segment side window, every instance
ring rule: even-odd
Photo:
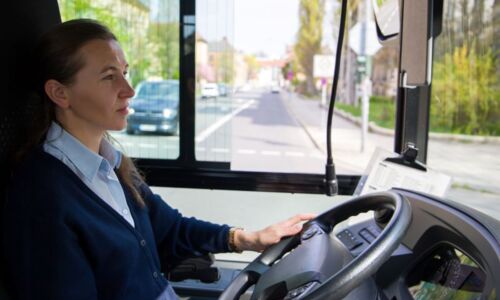
[[[326,155],[326,125],[339,23],[340,5],[338,1],[330,0],[295,1],[283,0],[260,1],[196,0],[196,17],[196,159],[202,161],[230,162],[231,170],[323,174]],[[344,46],[332,136],[334,158],[338,174],[362,174],[376,146],[393,151],[394,110],[397,82],[398,48],[382,49],[378,43],[373,20],[369,25],[367,52],[363,54],[359,46],[364,9],[362,2],[357,2],[350,10],[347,34]],[[361,100],[365,90],[370,103],[370,120],[378,122],[369,125],[370,132],[363,138],[361,126]]]
[[[108,26],[117,37],[126,55],[129,65],[129,79],[136,92],[135,98],[131,99],[127,128],[122,132],[111,132],[112,136],[129,156],[143,158],[176,159],[179,155],[179,140],[178,135],[179,109],[179,3],[175,1],[143,1],[139,0],[129,1],[114,0],[106,1],[74,0],[58,0],[62,21],[78,18],[89,18],[96,19]]]
[[[430,135],[428,157],[429,165],[452,176],[453,180],[450,197],[458,201],[472,202],[480,210],[497,214],[493,209],[493,201],[498,201],[500,194],[500,180],[498,176],[500,172],[500,160],[498,153],[500,138],[500,49],[500,2],[491,0],[473,1],[451,1],[444,1],[443,27],[441,35],[436,39],[433,69],[433,79],[430,118]],[[470,153],[475,153],[471,158]]]

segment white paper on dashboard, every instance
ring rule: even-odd
[[[368,176],[362,176],[357,188],[355,194],[362,195],[378,191],[385,191],[394,187],[407,189],[425,193],[441,197],[445,196],[451,182],[451,177],[428,168],[424,171],[391,162],[385,161],[385,158],[398,156],[397,154],[381,149],[377,149],[372,157],[367,169]]]

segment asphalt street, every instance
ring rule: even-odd
[[[231,162],[231,170],[280,172],[321,173],[324,167],[324,155],[319,151],[295,118],[289,114],[281,95],[272,93],[266,90],[240,93],[231,98],[203,99],[197,99],[195,120],[196,124],[195,152],[197,160],[204,161]],[[174,159],[179,156],[179,136],[158,135],[154,133],[145,133],[130,135],[123,131],[112,134],[122,148],[130,157]]]

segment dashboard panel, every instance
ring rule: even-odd
[[[500,265],[499,222],[488,216],[456,203],[422,194],[400,189],[393,190],[409,200],[411,208],[411,222],[400,244],[390,257],[367,282],[374,281],[377,292],[364,293],[362,285],[352,291],[347,298],[354,299],[377,299],[499,299],[498,291],[500,287]],[[376,214],[374,218],[350,225],[328,236],[341,243],[353,258],[364,252],[380,235],[388,219]],[[173,284],[183,295],[210,295],[208,299],[216,299],[219,294],[240,271],[235,268],[221,268],[221,279],[218,283],[206,284],[191,281]],[[303,293],[292,299],[308,299],[307,293]],[[250,295],[248,290],[242,299],[249,299]],[[332,260],[340,258],[330,254]],[[326,258],[316,257],[318,262]],[[244,265],[239,264],[238,269],[243,269]],[[221,261],[215,263],[221,265]]]

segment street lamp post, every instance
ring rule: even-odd
[[[368,132],[369,114],[369,99],[371,92],[371,82],[369,76],[369,61],[370,59],[366,50],[368,41],[367,28],[370,20],[370,16],[369,12],[371,7],[370,4],[371,4],[370,0],[365,0],[364,20],[363,20],[361,28],[360,49],[360,56],[363,57],[364,70],[361,74],[361,79],[362,103],[361,112],[362,116],[361,137],[361,152],[364,152],[366,147],[365,145],[367,137]]]

